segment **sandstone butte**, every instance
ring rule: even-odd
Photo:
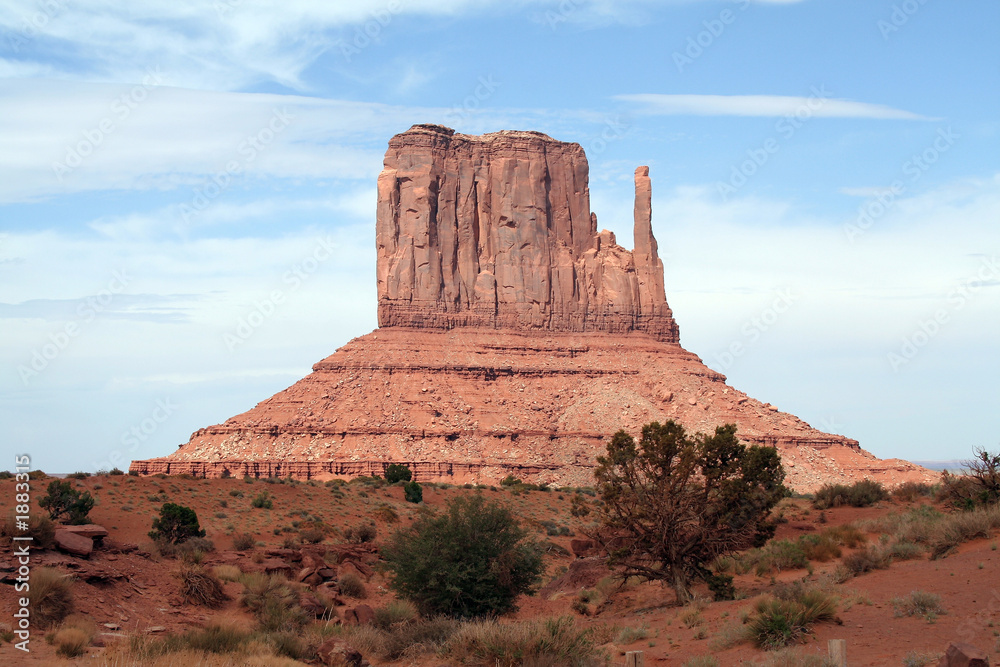
[[[559,142],[539,132],[505,131],[470,137],[436,125],[417,125],[391,139],[378,182],[376,233],[379,329],[351,341],[314,366],[312,374],[224,424],[202,428],[168,457],[133,461],[131,471],[213,477],[274,476],[316,480],[382,474],[389,463],[409,465],[417,480],[495,484],[510,473],[526,481],[559,485],[592,485],[592,467],[610,435],[622,428],[637,434],[644,423],[674,419],[691,431],[711,432],[716,425],[734,421],[743,442],[777,446],[785,464],[789,486],[806,492],[826,483],[870,478],[891,485],[908,480],[933,480],[931,472],[903,460],[880,460],[846,437],[820,432],[798,418],[740,392],[680,345],[678,326],[666,301],[663,267],[651,226],[651,189],[647,166],[635,170],[634,251],[625,250],[610,231],[598,231],[596,215],[590,211],[588,162],[580,144]]]

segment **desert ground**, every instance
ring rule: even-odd
[[[623,581],[581,542],[595,518],[592,489],[423,485],[423,503],[406,502],[402,487],[371,478],[326,483],[270,479],[209,479],[101,474],[69,481],[98,500],[89,517],[110,533],[86,560],[54,549],[32,550],[31,569],[54,568],[69,578],[71,599],[70,617],[47,628],[32,627],[30,654],[17,650],[8,631],[0,645],[0,663],[9,665],[248,664],[303,664],[255,644],[236,647],[243,653],[206,656],[190,651],[141,660],[127,648],[214,626],[252,630],[256,619],[241,602],[246,573],[270,571],[289,576],[294,591],[321,603],[299,635],[303,661],[320,665],[310,652],[331,637],[352,646],[372,665],[500,664],[431,642],[390,650],[387,636],[414,621],[385,612],[396,599],[378,559],[378,548],[391,533],[460,494],[481,494],[505,504],[546,548],[544,575],[537,593],[519,599],[519,611],[498,621],[510,625],[561,617],[579,635],[582,657],[591,656],[594,664],[624,665],[626,651],[642,651],[647,665],[821,665],[830,639],[846,639],[849,665],[934,665],[952,641],[970,642],[1000,661],[1000,511],[980,512],[979,524],[956,527],[960,516],[923,487],[896,494],[869,507],[817,509],[806,495],[785,498],[774,511],[780,526],[766,547],[716,564],[716,569],[735,575],[736,600],[714,601],[705,585],[696,586],[696,601],[679,607],[670,588],[655,582]],[[814,624],[788,649],[769,651],[758,648],[745,635],[757,601],[768,596],[788,597],[804,587],[821,590],[837,607],[831,618]],[[194,556],[161,554],[146,534],[165,501],[192,507],[215,549]],[[214,609],[183,598],[177,574],[188,559],[221,576],[227,599]],[[13,587],[16,563],[5,545],[0,607],[8,627],[17,603]],[[90,640],[77,658],[59,656],[56,635],[66,624],[81,626]],[[296,582],[315,553],[326,563],[326,575],[304,583]],[[32,480],[33,513],[45,514],[37,503],[51,477]],[[360,606],[370,607],[385,630],[366,624]],[[0,497],[14,498],[14,479],[0,480]],[[357,527],[375,524],[374,540],[359,541]],[[271,508],[253,506],[263,493]],[[346,573],[353,573],[354,587],[342,583]]]

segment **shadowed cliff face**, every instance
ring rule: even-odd
[[[678,329],[665,299],[663,271],[651,229],[650,185],[647,166],[636,170],[635,254],[618,245],[610,232],[597,232],[597,217],[590,212],[588,160],[579,144],[559,142],[537,132],[501,132],[479,136],[457,134],[440,126],[419,125],[392,138],[378,182],[377,261],[380,327],[405,326],[445,330],[459,326],[560,331],[645,332],[664,342],[679,343]]]

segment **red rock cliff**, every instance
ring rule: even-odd
[[[377,266],[380,326],[450,329],[458,326],[559,331],[645,332],[664,342],[679,342],[678,329],[665,298],[662,267],[651,227],[650,184],[646,166],[636,170],[635,254],[618,245],[613,234],[597,231],[597,217],[590,212],[587,159],[579,144],[559,142],[541,133],[506,131],[478,136],[462,135],[441,126],[418,125],[391,139],[378,185],[377,231]]]

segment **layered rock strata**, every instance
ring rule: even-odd
[[[377,256],[379,330],[353,340],[313,367],[311,375],[224,424],[201,429],[169,457],[131,463],[132,471],[217,477],[242,476],[323,479],[382,474],[391,462],[409,465],[417,480],[494,484],[510,473],[525,480],[563,485],[591,485],[594,463],[611,434],[622,428],[635,433],[648,421],[674,419],[691,431],[709,432],[719,424],[734,422],[743,441],[778,446],[792,487],[807,492],[826,482],[872,478],[888,483],[934,479],[928,471],[901,460],[880,461],[846,437],[820,432],[798,418],[745,395],[679,345],[678,329],[664,295],[663,270],[651,224],[651,186],[647,167],[635,171],[634,251],[620,247],[609,231],[597,231],[596,216],[589,211],[588,166],[582,148],[533,132],[503,132],[476,137],[422,124],[391,139],[378,185]]]

